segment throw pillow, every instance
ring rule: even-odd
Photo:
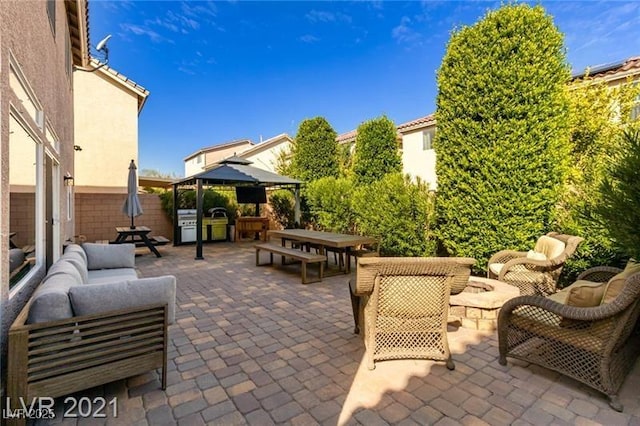
[[[135,268],[135,244],[115,244],[111,245],[107,244],[85,243],[82,246],[87,256],[89,270],[123,268]]]
[[[613,301],[622,291],[624,287],[627,278],[636,273],[640,271],[640,263],[637,263],[634,259],[630,259],[627,264],[623,272],[620,273],[611,278],[608,283],[602,300],[602,304],[609,303]]]

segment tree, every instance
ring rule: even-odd
[[[588,76],[571,84],[568,91],[570,107],[571,157],[573,162],[556,214],[557,228],[563,232],[584,237],[585,241],[580,245],[580,251],[569,260],[563,270],[564,281],[570,283],[577,274],[592,266],[620,264],[625,256],[618,249],[611,238],[606,225],[599,219],[597,211],[602,201],[601,186],[611,159],[611,153],[618,152],[623,131],[635,120],[631,112],[637,98],[640,94],[640,85],[626,83],[611,88],[606,81],[594,79]]]
[[[640,230],[638,226],[640,219],[640,126],[627,128],[622,135],[622,142],[613,155],[613,161],[609,167],[610,175],[603,179],[601,186],[602,199],[598,207],[598,212],[603,220],[606,228],[618,247],[627,255],[640,260]]]
[[[358,127],[357,132],[354,158],[353,159],[353,172],[357,183],[362,184],[367,184],[375,181],[390,173],[401,172],[402,168],[402,162],[398,151],[397,132],[396,127],[392,121],[385,116],[365,122]]]
[[[537,237],[547,231],[553,219],[554,208],[567,173],[569,156],[568,107],[566,85],[570,75],[566,61],[562,35],[542,7],[518,4],[504,6],[488,13],[482,20],[453,34],[438,74],[437,117],[438,129],[435,144],[437,158],[438,193],[436,203],[438,222],[438,236],[450,255],[475,257],[482,268],[491,254],[501,248],[529,249]]]
[[[339,175],[336,133],[327,120],[322,117],[316,117],[311,119],[305,119],[300,125],[292,147],[291,168],[289,171],[293,177],[309,182],[323,177],[332,176],[336,177]]]

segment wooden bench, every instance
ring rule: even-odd
[[[150,239],[153,244],[159,246],[168,244],[170,241],[170,240],[163,236],[154,236],[150,238]]]
[[[269,243],[264,243],[255,245],[256,253],[256,266],[262,266],[268,264],[259,264],[259,254],[261,250],[266,251],[270,253],[270,261],[268,265],[273,265],[273,255],[276,254],[286,257],[301,261],[302,284],[321,281],[323,277],[323,272],[324,264],[327,260],[326,256],[313,253],[310,253]],[[318,263],[319,267],[319,272],[318,279],[313,281],[307,281],[306,267],[308,263]]]

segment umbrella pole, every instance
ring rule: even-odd
[[[134,221],[134,217],[132,214],[131,219],[131,227],[129,228],[134,229],[135,229]]]

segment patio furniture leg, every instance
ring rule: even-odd
[[[354,322],[354,334],[359,334],[360,331],[359,326],[359,319],[360,301],[360,297],[354,294],[355,288],[355,283],[351,279],[349,282],[349,291],[350,295],[353,314]]]
[[[306,266],[307,266],[306,262],[303,261],[301,264],[302,284],[307,284],[307,270]]]

